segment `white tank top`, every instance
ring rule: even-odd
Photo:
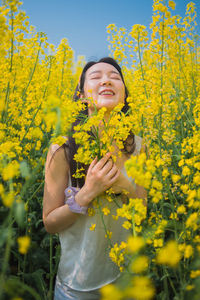
[[[120,272],[118,266],[113,262],[109,256],[109,241],[105,237],[105,231],[101,216],[97,210],[94,216],[80,215],[74,224],[65,230],[59,233],[59,237],[61,246],[61,254],[57,276],[57,280],[62,284],[79,291],[87,291],[97,289],[115,280],[120,276]],[[108,202],[106,199],[106,205],[110,210],[110,214],[106,216],[103,216],[107,230],[112,231],[111,241],[113,246],[116,243],[120,244],[122,241],[126,241],[130,231],[122,227],[122,223],[126,220],[120,217],[117,221],[113,219],[112,215],[116,215],[116,211],[117,207],[115,202]],[[140,151],[141,147],[141,138],[135,135],[136,148],[133,155],[137,155]],[[96,227],[94,231],[90,231],[91,224],[96,224]],[[121,206],[123,204],[119,196],[117,200]],[[100,202],[105,204],[105,199],[100,198]],[[123,173],[128,177],[124,168],[122,169]]]

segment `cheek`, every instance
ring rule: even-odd
[[[87,82],[84,86],[84,93],[86,97],[92,97],[90,96],[94,95],[96,89],[95,89],[96,87],[94,83],[92,82]]]

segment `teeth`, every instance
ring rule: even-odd
[[[113,95],[113,92],[107,91],[100,93],[102,95],[107,95],[105,94]]]

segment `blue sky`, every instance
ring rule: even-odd
[[[93,0],[24,0],[23,3],[22,8],[30,18],[30,24],[35,26],[37,31],[41,31],[47,34],[49,42],[57,46],[62,38],[67,38],[71,47],[72,47],[75,52],[75,58],[79,55],[84,55],[86,60],[97,59],[109,55],[106,28],[106,26],[112,23],[116,24],[117,27],[124,27],[129,31],[134,24],[141,24],[148,27],[151,22],[153,0],[101,0],[97,1]],[[175,14],[178,14],[184,17],[186,5],[191,1],[185,0],[175,0],[176,6]],[[200,16],[200,0],[195,0],[192,2],[196,3],[198,15],[198,21]]]

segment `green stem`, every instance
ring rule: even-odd
[[[168,286],[167,279],[168,278],[164,277],[164,282],[163,280],[164,285],[164,289],[166,298],[164,299],[169,300],[170,300],[169,297]]]
[[[192,70],[191,75],[193,85],[193,89],[194,93],[193,92],[191,93],[196,95],[193,95],[193,99],[197,97],[198,95],[196,87],[196,81],[194,77],[194,70],[193,66],[194,68],[194,63],[193,54],[194,54],[190,46],[190,52],[191,62],[191,66]]]
[[[48,83],[50,78],[52,65],[52,56],[50,57],[49,70],[47,80],[46,82]],[[45,98],[47,89],[47,83],[43,94],[43,100]]]
[[[0,279],[0,300],[3,292],[3,286],[5,282],[6,278],[6,273],[10,256],[11,247],[12,243],[12,215],[13,217],[12,210],[12,206],[9,211],[8,220],[8,230],[6,246],[3,260],[2,265],[2,269]]]
[[[163,114],[162,108],[162,104],[159,109],[159,129],[158,127],[159,131],[158,138],[159,147],[160,155],[160,159],[162,156],[162,150],[161,152],[162,148],[162,142],[161,144],[162,136],[162,112]]]
[[[18,287],[20,287],[21,292],[22,290],[25,291],[29,292],[30,294],[31,295],[35,298],[33,299],[39,300],[43,300],[37,292],[31,287],[24,283],[20,281],[18,283]]]
[[[49,290],[50,300],[53,300],[53,281],[54,277],[53,266],[53,237],[54,236],[50,235],[50,279]]]
[[[136,229],[135,231],[135,226],[134,215],[135,211],[133,209],[132,216],[132,232],[134,237],[137,236]]]
[[[43,43],[40,41],[39,47],[37,53],[34,66],[32,72],[31,72],[29,80],[27,85],[24,90],[22,95],[22,99],[23,101],[25,100],[25,96],[28,88],[32,80],[33,76],[35,72],[39,57],[41,45]],[[22,115],[22,110],[21,113]]]
[[[11,42],[11,50],[10,65],[10,72],[12,72],[13,61],[13,57],[14,43],[13,37],[14,33],[13,34],[14,25],[13,12],[11,12],[11,29],[12,33]]]
[[[10,64],[9,73],[12,73],[13,61],[14,42],[13,38],[14,32],[13,34],[14,26],[13,13],[11,10],[11,34],[12,34],[11,38],[11,42],[10,59]],[[2,115],[2,118],[3,122],[6,122],[7,117],[8,105],[9,98],[10,84],[10,80],[7,85],[5,101],[5,107],[4,111]]]
[[[23,142],[25,137],[26,137],[27,134],[35,119],[35,118],[39,111],[41,107],[41,104],[40,104],[37,109],[31,121],[31,122],[27,128],[25,133],[22,139],[21,140],[20,144],[21,146]],[[50,59],[50,65],[47,79],[47,83],[49,81],[51,72],[52,63],[52,59]],[[43,98],[44,100],[46,93],[47,89],[47,85],[44,91]]]
[[[25,133],[24,134],[24,135],[21,140],[20,142],[20,146],[22,146],[24,139],[25,138],[27,134],[35,119],[35,118],[41,107],[41,104],[40,104],[37,109],[31,121],[31,122],[27,128]]]
[[[173,291],[177,298],[175,299],[178,299],[178,296],[172,280],[171,279],[167,270],[166,267],[163,267],[164,272],[166,276],[165,275],[164,281],[165,291],[168,299],[170,300],[168,292],[167,279],[168,279]]]
[[[26,202],[27,205],[32,198],[33,198],[43,185],[44,184],[44,180],[42,180],[42,181],[34,192],[31,196],[32,197],[28,198],[28,200]]]
[[[140,65],[142,75],[143,83],[144,83],[143,85],[145,92],[147,100],[149,98],[148,95],[145,82],[145,78],[144,71],[143,67],[141,54],[140,41],[140,35],[138,30],[138,37],[137,41],[138,45],[138,50]]]
[[[108,242],[109,240],[110,247],[113,247],[112,243],[109,237],[108,238],[107,229],[104,221],[103,214],[101,209],[100,200],[99,202],[99,197],[97,197],[97,199],[98,207],[101,218],[104,228],[105,232],[107,236]]]
[[[66,54],[66,50],[64,51],[63,64],[62,70],[61,81],[61,88],[65,87],[64,86],[63,84],[64,78],[64,70],[65,64]],[[60,95],[61,97],[62,93],[60,90]]]
[[[6,90],[5,103],[5,107],[2,113],[2,123],[6,122],[7,114],[8,107],[8,103],[10,88],[10,82],[8,82]]]
[[[163,66],[164,50],[164,31],[165,27],[164,18],[164,12],[163,14],[162,30],[162,35],[161,39],[162,37],[161,44],[161,93],[160,91],[161,99],[161,106],[163,103],[163,89],[162,91],[163,87]]]
[[[170,185],[169,181],[167,184],[167,188],[170,202],[172,208],[173,216],[174,216],[175,212],[175,205],[174,205],[172,197],[173,197],[173,193],[171,193],[171,191],[169,187]],[[178,240],[177,225],[177,223],[174,217],[173,217],[173,223],[175,230],[175,238],[177,242]],[[175,199],[176,201],[176,198]]]

